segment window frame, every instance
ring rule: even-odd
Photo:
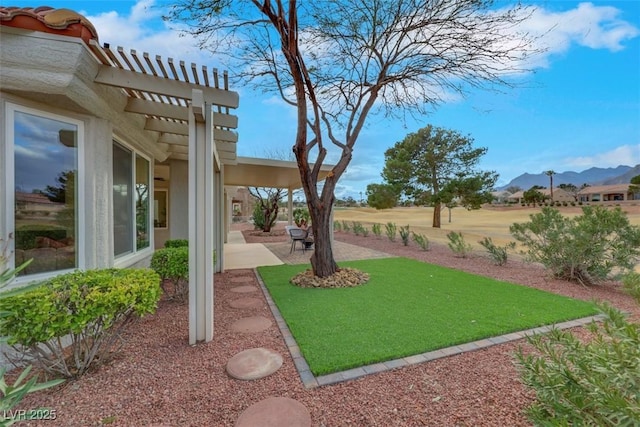
[[[147,257],[153,252],[154,242],[154,234],[151,221],[153,221],[152,208],[151,202],[147,211],[147,223],[149,226],[149,246],[138,250],[136,246],[136,227],[135,190],[134,190],[136,178],[136,156],[139,156],[148,162],[148,171],[147,178],[149,185],[149,194],[153,194],[154,189],[153,172],[153,163],[152,158],[116,136],[112,136],[111,140],[113,149],[113,145],[117,144],[131,152],[132,171],[131,194],[133,206],[132,215],[131,219],[133,232],[131,236],[133,251],[116,256],[114,252],[115,250],[115,240],[111,251],[114,261],[114,267],[119,268],[128,266]],[[113,239],[115,225],[113,219],[114,212],[113,199],[110,213],[112,226],[111,233]],[[113,164],[111,170],[113,182]],[[149,203],[152,199],[148,196]]]
[[[15,235],[15,120],[16,112],[27,114],[71,124],[77,127],[76,168],[75,198],[76,264],[75,268],[50,271],[16,277],[11,285],[19,285],[52,277],[72,271],[85,268],[85,219],[81,207],[85,205],[85,152],[84,148],[85,140],[85,125],[84,121],[62,114],[6,101],[4,107],[5,117],[4,121],[5,131],[4,145],[5,185],[3,198],[6,202],[4,215],[5,231],[2,238],[7,238],[9,234]],[[16,267],[14,254],[16,242],[12,239],[8,244],[9,258],[7,267],[11,269]]]

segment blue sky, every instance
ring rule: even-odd
[[[593,167],[614,167],[620,164],[632,166],[640,163],[640,0],[606,0],[587,2],[560,0],[530,1],[538,9],[526,27],[534,32],[547,32],[543,40],[549,50],[535,62],[535,73],[524,76],[523,86],[500,93],[477,91],[462,99],[456,98],[426,116],[403,122],[372,116],[356,145],[352,162],[337,188],[337,197],[352,196],[358,200],[368,183],[381,182],[380,173],[384,163],[384,151],[409,134],[428,124],[453,129],[474,138],[476,146],[488,146],[488,152],[481,162],[481,168],[495,170],[501,175],[497,185],[503,185],[524,172],[535,173],[550,169],[560,172],[579,171]],[[45,4],[57,8],[69,8],[84,14],[97,28],[100,42],[214,67],[224,68],[210,53],[198,51],[193,40],[179,36],[161,20],[161,1],[146,0],[78,1],[49,1]],[[295,137],[295,112],[273,96],[252,92],[247,88],[233,87],[240,93],[238,154],[246,156],[268,156],[274,153],[289,153]],[[3,6],[38,6],[35,2],[0,0]]]

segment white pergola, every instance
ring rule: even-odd
[[[145,119],[144,129],[157,135],[156,158],[161,161],[169,159],[188,160],[189,164],[189,334],[189,344],[213,339],[213,287],[214,267],[212,263],[215,246],[222,252],[224,237],[224,164],[236,164],[236,152],[237,134],[231,130],[237,128],[237,117],[229,114],[229,110],[238,107],[239,97],[237,93],[229,90],[227,74],[223,74],[223,86],[221,87],[218,72],[214,69],[210,80],[206,67],[202,67],[200,75],[195,63],[188,67],[181,61],[177,67],[171,58],[165,63],[159,55],[153,59],[146,53],[139,55],[133,50],[127,54],[121,47],[114,51],[107,45],[101,47],[92,39],[88,46],[102,64],[94,80],[98,84],[121,88],[128,96],[125,112],[143,115]],[[218,264],[222,265],[222,257],[218,257]]]

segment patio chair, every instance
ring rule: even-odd
[[[299,228],[289,228],[289,234],[291,238],[291,242],[290,253],[292,253],[295,249],[297,242],[300,242],[304,253],[306,250],[306,246],[305,242],[307,238],[308,232]]]

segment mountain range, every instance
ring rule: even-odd
[[[593,167],[580,172],[570,171],[562,172],[558,172],[553,175],[554,188],[560,184],[573,184],[580,187],[582,184],[597,185],[608,185],[629,183],[631,178],[640,174],[640,163],[633,167],[624,165],[620,165],[614,168],[603,168]],[[550,182],[549,176],[544,173],[535,174],[525,173],[510,181],[509,183],[496,189],[501,190],[515,186],[525,190],[537,185],[544,187],[548,187]]]

